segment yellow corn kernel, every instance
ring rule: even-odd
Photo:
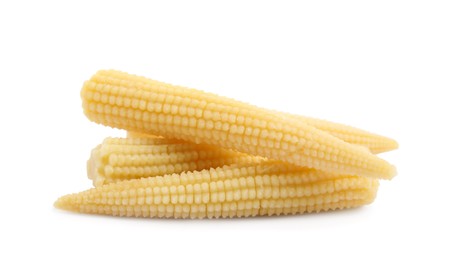
[[[100,71],[84,84],[81,94],[85,114],[92,121],[117,128],[196,143],[213,145],[300,166],[313,168],[326,172],[341,172],[379,178],[391,179],[396,173],[394,166],[366,151],[305,123],[271,111],[226,98],[196,90],[172,85],[116,71]]]
[[[185,141],[173,139],[168,139],[163,137],[157,136],[152,136],[148,138],[106,138],[104,141],[105,144],[116,145],[167,145],[178,144],[182,144],[186,143]]]
[[[94,185],[97,186],[122,180],[156,176],[161,175],[213,168],[231,164],[242,163],[258,162],[263,160],[263,158],[248,155],[224,149],[213,147],[206,145],[199,145],[168,139],[151,137],[153,138],[143,138],[106,138],[102,143],[92,150],[90,158],[87,163],[87,170],[88,178],[92,180]]]
[[[55,202],[55,206],[62,209],[83,213],[123,216],[170,218],[194,218],[245,217],[261,215],[281,215],[314,212],[356,207],[371,203],[375,198],[378,185],[378,180],[362,177],[323,173],[316,170],[295,167],[275,162],[261,162],[249,164],[226,166],[219,168],[193,172],[122,181],[101,186],[82,192],[61,197]]]
[[[160,136],[151,135],[142,133],[127,131],[127,138],[156,138]]]

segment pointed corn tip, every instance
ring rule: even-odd
[[[390,145],[386,151],[390,151],[395,150],[399,148],[399,144],[396,140],[392,140],[392,143],[391,141]]]
[[[364,147],[343,142],[352,151],[356,152],[356,157],[361,159],[366,163],[359,170],[352,167],[346,171],[341,171],[347,174],[357,175],[370,178],[390,180],[394,177],[397,173],[396,167],[385,160],[381,158]]]
[[[399,148],[399,144],[396,140],[392,139],[388,139],[388,143],[385,145],[379,147],[381,148],[374,147],[376,148],[371,148],[371,153],[372,151],[375,155],[376,154],[387,152],[398,149]]]
[[[375,173],[371,175],[362,175],[365,177],[371,177],[376,179],[387,180],[392,180],[397,174],[397,169],[394,165],[390,164],[388,164],[386,168],[383,170],[382,170],[380,174]]]
[[[390,171],[389,178],[386,179],[390,180],[393,179],[397,174],[397,169],[394,165],[390,165]]]
[[[71,193],[70,195],[66,195],[59,198],[54,202],[54,207],[58,209],[70,211],[77,212],[78,210],[78,209],[75,204],[72,203],[70,199],[70,198],[72,195]]]
[[[65,207],[66,203],[64,203],[63,198],[64,197],[62,197],[58,198],[54,203],[53,206],[56,208],[61,209],[65,209]]]

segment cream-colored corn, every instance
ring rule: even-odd
[[[356,207],[368,204],[374,200],[378,186],[378,180],[363,177],[321,173],[315,170],[304,169],[274,162],[262,162],[252,164],[236,165],[201,171],[122,181],[101,186],[80,193],[63,196],[56,201],[55,206],[62,209],[83,213],[100,214],[119,216],[180,218],[195,218],[244,217],[263,215],[274,215],[313,212]]]
[[[349,143],[362,147],[375,154],[390,151],[398,148],[398,144],[395,140],[365,131],[357,128],[324,120],[302,116],[285,113],[284,115],[305,123],[330,134]],[[127,131],[127,138],[148,138],[157,137],[159,136],[135,132]]]
[[[126,137],[129,138],[162,138],[165,140],[171,140],[172,142],[183,143],[188,143],[190,142],[174,139],[169,139],[159,136],[152,135],[135,132],[127,131]],[[370,152],[369,148],[366,146],[359,145],[355,144],[351,144],[353,145],[360,149],[364,150],[366,152]]]
[[[127,131],[127,133],[126,137],[129,138],[157,138],[160,136],[158,136],[147,134],[135,132]]]
[[[289,114],[285,113],[284,115],[292,118],[293,119],[298,120],[330,134],[349,143],[357,145],[368,148],[372,153],[376,154],[393,150],[398,148],[398,144],[395,140],[379,135],[368,132],[367,131],[350,126],[314,118],[298,115]]]
[[[150,139],[142,138],[106,138],[102,143],[92,150],[90,158],[87,163],[87,170],[88,178],[92,180],[94,185],[97,186],[122,180],[156,176],[175,173],[213,168],[238,163],[260,162],[263,158],[248,155],[232,151],[206,145],[200,145],[194,144],[156,137]]]
[[[313,168],[327,172],[341,172],[379,178],[391,179],[395,174],[395,168],[383,160],[364,150],[337,138],[312,126],[280,114],[230,99],[192,89],[172,85],[116,71],[100,71],[85,83],[81,93],[84,111],[90,120],[113,127],[197,143],[213,145],[300,166]]]

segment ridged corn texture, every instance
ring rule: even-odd
[[[282,115],[288,117],[315,127],[316,128],[332,135],[346,142],[365,148],[372,153],[375,154],[381,153],[397,149],[399,145],[395,140],[372,133],[350,126],[320,119],[286,113],[279,113]],[[145,138],[158,137],[153,135],[142,133],[127,131],[127,138]]]
[[[158,136],[147,134],[135,132],[127,131],[126,137],[129,138],[157,138],[161,136]]]
[[[356,176],[348,176],[337,174],[327,174],[314,170],[304,169],[274,162],[262,162],[252,164],[236,165],[201,171],[122,181],[101,186],[82,192],[61,197],[55,202],[55,206],[63,209],[83,213],[135,217],[178,218],[225,218],[304,213],[356,207],[368,204],[374,200],[378,186],[378,180]]]
[[[161,175],[206,169],[239,163],[244,163],[259,162],[265,159],[211,146],[194,144],[168,139],[157,137],[149,138],[106,138],[102,143],[92,150],[90,158],[87,163],[87,170],[88,178],[93,181],[94,186],[100,186],[105,184],[123,180],[157,176]]]
[[[390,179],[397,173],[394,167],[371,153],[307,124],[280,114],[230,99],[192,89],[172,85],[117,71],[100,71],[84,84],[81,94],[84,112],[90,120],[109,126],[142,133],[162,136],[173,139],[177,139],[199,144],[207,144],[280,161],[298,166],[307,167],[327,172],[340,172],[378,178]]]
[[[376,154],[393,150],[397,149],[399,147],[398,143],[394,140],[390,138],[379,135],[360,129],[354,127],[325,120],[314,118],[298,115],[284,113],[284,115],[296,120],[303,122],[309,125],[313,126],[318,129],[326,132],[332,135],[349,143],[368,148],[369,151]]]

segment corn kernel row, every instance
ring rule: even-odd
[[[263,158],[257,157],[219,148],[182,142],[164,138],[154,137],[152,138],[107,138],[102,143],[92,150],[91,156],[87,163],[87,168],[88,178],[92,180],[94,185],[97,186],[122,180],[156,176],[161,175],[213,168],[237,163],[256,162],[263,160]]]

